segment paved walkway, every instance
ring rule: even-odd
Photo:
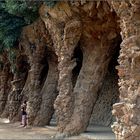
[[[6,119],[0,119],[0,139],[2,140],[6,139],[19,140],[23,139],[42,140],[54,139],[54,137],[57,133],[57,130],[55,126],[38,127],[28,128],[21,128],[19,127],[19,123],[13,123],[15,124],[9,123],[10,122]],[[95,140],[115,140],[114,134],[112,133],[110,128],[98,126],[94,127],[89,127],[86,132],[81,134],[81,135],[68,138],[65,138],[65,140],[67,139],[88,140],[90,139]],[[62,139],[61,137],[60,139]]]

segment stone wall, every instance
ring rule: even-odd
[[[118,68],[119,74],[120,80],[119,78],[120,94],[120,102],[113,105],[113,111],[112,113],[116,116],[116,120],[117,120],[112,127],[114,132],[115,132],[117,139],[135,140],[139,140],[140,138],[140,123],[139,98],[139,83],[140,81],[138,72],[139,70],[138,65],[139,67],[139,56],[140,52],[139,47],[140,21],[140,17],[139,12],[140,2],[136,0],[121,2],[112,2],[112,5],[120,19],[120,25],[122,32],[122,37],[123,41],[121,45],[121,49],[119,59],[119,64],[120,64]]]
[[[95,106],[94,105],[92,115],[90,121],[90,125],[94,126],[95,125],[111,126],[115,120],[115,118],[112,114],[113,104],[119,101],[119,95],[118,78],[117,73],[112,73],[108,72],[106,75],[104,80],[103,81],[102,87],[100,88],[98,92],[98,96]]]
[[[138,0],[118,1],[113,0],[101,1],[83,1],[79,0],[74,2],[62,1],[58,2],[52,8],[43,3],[39,10],[40,18],[32,24],[24,27],[21,37],[21,42],[20,43],[28,60],[30,68],[26,82],[23,89],[19,94],[23,94],[28,97],[29,106],[28,110],[29,122],[30,125],[44,125],[49,123],[55,108],[58,129],[62,136],[66,136],[78,134],[86,130],[91,117],[91,122],[94,123],[95,121],[105,125],[110,125],[113,119],[111,114],[112,104],[114,104],[112,113],[116,117],[116,121],[112,127],[117,139],[135,140],[139,140],[140,136],[140,75],[139,77],[140,65],[140,43],[139,39],[140,29],[140,3]],[[109,67],[110,63],[119,44],[122,47],[121,48],[117,66],[118,72],[112,73],[108,68],[114,69],[116,65]],[[73,75],[73,71],[77,64],[77,59],[74,55],[75,49],[78,45],[80,47],[82,54],[82,58],[79,70],[74,79]],[[47,60],[48,66],[44,80],[45,81],[41,81],[41,75],[44,64],[41,63],[43,59]],[[12,90],[15,91],[13,86],[19,87],[17,75],[15,73]],[[18,113],[20,104],[19,102],[17,109],[10,114],[10,115]],[[8,82],[6,79],[4,84],[0,83],[2,88]],[[11,97],[16,97],[17,93],[11,92],[13,96]],[[120,34],[122,38],[122,43],[120,44]],[[12,105],[8,104],[9,107],[13,107],[17,104]],[[5,92],[1,92],[1,98]],[[119,77],[119,81],[117,85],[118,75]],[[44,114],[45,107],[47,109]],[[50,91],[51,87],[54,89]],[[49,115],[45,121],[48,113]]]

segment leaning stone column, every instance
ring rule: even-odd
[[[60,72],[59,75],[59,79],[58,83],[59,89],[59,94],[55,102],[56,115],[58,120],[58,126],[60,131],[62,131],[66,126],[70,120],[70,118],[72,114],[73,103],[74,99],[73,90],[72,79],[71,81],[72,75],[72,71],[76,64],[75,60],[72,60],[73,53],[76,46],[80,38],[81,32],[81,25],[79,20],[78,22],[75,18],[75,20],[72,20],[65,25],[64,32],[64,39],[63,45],[59,54],[59,61],[58,68]]]
[[[59,76],[58,85],[59,95],[58,95],[54,105],[56,115],[57,123],[58,128],[60,132],[62,132],[70,120],[71,114],[72,116],[73,100],[73,87],[71,79],[72,77],[72,71],[76,64],[75,60],[72,60],[73,53],[75,48],[77,44],[80,39],[81,33],[81,23],[76,16],[74,20],[72,17],[72,12],[69,6],[66,2],[58,2],[58,6],[57,4],[55,9],[55,6],[53,10],[53,7],[51,12],[50,8],[45,5],[41,6],[40,13],[41,17],[45,24],[51,36],[55,50],[56,53],[58,57],[59,65],[58,63]],[[52,17],[51,17],[46,14],[44,14],[48,12],[50,12],[50,16],[52,13]],[[59,21],[59,16],[63,17]],[[62,11],[58,9],[63,9]],[[53,19],[53,15],[54,13],[54,17]]]
[[[117,139],[120,140],[120,139],[129,140],[139,140],[140,138],[140,85],[140,34],[140,14],[139,16],[140,10],[139,11],[140,5],[140,1],[134,0],[130,1],[122,2],[112,2],[113,7],[120,18],[120,26],[122,30],[122,35],[123,41],[121,45],[121,49],[120,53],[119,62],[120,66],[118,68],[120,80],[119,79],[120,93],[120,102],[113,105],[113,114],[116,116],[117,120],[112,127]]]
[[[1,100],[0,111],[1,109],[0,114],[2,118],[8,118],[9,114],[9,103],[8,99],[9,93],[10,93],[12,89],[11,88],[11,82],[13,79],[12,73],[10,71],[10,63],[8,59],[8,55],[7,57],[8,54],[5,52],[3,55],[3,69],[1,73],[1,93],[0,93],[1,95],[0,96]]]
[[[9,84],[8,81],[10,77],[9,73],[10,67],[10,66],[6,61],[5,63],[7,64],[3,64],[4,66],[5,67],[1,70],[0,81],[0,116],[2,114],[6,105],[8,98],[8,92],[10,91],[9,87],[11,86],[7,84]]]
[[[36,51],[35,55],[30,59],[31,70],[29,71],[30,75],[30,87],[28,97],[28,103],[29,107],[28,110],[28,121],[29,125],[33,125],[34,120],[38,111],[40,107],[42,96],[40,93],[41,88],[39,79],[42,68],[42,64],[40,62],[42,59],[43,55],[41,52],[40,54],[39,47]]]
[[[20,119],[18,118],[16,118],[16,116],[18,113],[19,108],[21,104],[22,99],[22,95],[20,94],[22,90],[23,86],[22,81],[24,77],[20,77],[22,76],[17,73],[14,73],[14,77],[12,83],[11,81],[12,86],[12,90],[9,94],[8,98],[9,112],[9,120],[12,121],[16,121]]]
[[[83,62],[82,67],[79,74],[76,84],[74,88],[73,93],[75,97],[74,107],[72,116],[69,123],[66,127],[64,131],[64,133],[68,134],[69,135],[73,135],[78,134],[86,130],[87,127],[92,113],[92,109],[96,101],[97,97],[97,92],[107,71],[108,65],[111,58],[110,49],[112,47],[111,43],[104,38],[104,40],[100,42],[97,41],[93,39],[84,39],[88,37],[86,37],[82,39],[83,57]]]
[[[16,53],[16,58],[11,62],[11,66],[13,66],[12,72],[13,74],[13,79],[11,83],[10,82],[11,86],[11,92],[9,93],[8,98],[7,104],[3,114],[2,113],[3,118],[4,116],[7,117],[8,117],[7,114],[9,114],[9,117],[10,121],[15,121],[19,120],[19,116],[16,115],[19,113],[19,110],[21,103],[23,95],[22,96],[21,92],[25,83],[25,78],[26,72],[21,72],[21,66],[20,68],[21,61],[20,56],[23,56],[20,54]],[[17,51],[18,53],[18,50]]]
[[[35,118],[40,108],[41,103],[42,99],[42,94],[40,93],[41,89],[40,80],[40,76],[43,66],[43,65],[41,62],[46,55],[45,56],[46,50],[46,46],[48,46],[52,45],[48,33],[47,35],[47,31],[45,28],[44,24],[41,19],[38,19],[37,21],[30,25],[24,28],[22,34],[21,38],[22,42],[21,43],[24,48],[25,52],[29,59],[30,67],[31,67],[29,72],[30,78],[30,87],[28,95],[28,121],[29,125],[33,125],[34,123]]]
[[[54,112],[54,106],[53,108],[54,102],[55,100],[57,95],[58,95],[57,89],[58,81],[58,67],[57,69],[58,65],[57,58],[53,53],[55,52],[48,52],[52,54],[49,54],[50,57],[48,59],[48,63],[49,67],[47,77],[42,89],[41,90],[42,100],[40,109],[37,114],[37,116],[34,122],[34,125],[37,125],[42,126],[47,125],[49,124],[51,119]]]

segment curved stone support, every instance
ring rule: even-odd
[[[120,19],[120,25],[122,32],[121,36],[122,34],[123,41],[121,45],[121,49],[120,53],[119,60],[118,59],[120,66],[116,68],[118,68],[119,75],[120,79],[119,81],[120,91],[120,102],[115,104],[114,104],[112,113],[116,116],[117,120],[112,127],[117,139],[134,140],[138,140],[140,137],[140,118],[137,116],[140,116],[139,105],[140,100],[139,95],[140,80],[139,76],[138,71],[140,71],[139,66],[140,60],[139,62],[140,54],[140,43],[139,39],[140,35],[140,17],[139,12],[140,2],[136,0],[129,0],[131,1],[126,1],[118,2],[113,1],[110,3],[118,15]]]
[[[5,82],[7,86],[7,75],[4,71],[3,74],[2,72],[0,78],[1,82],[0,89],[1,87],[0,94],[0,114],[2,114],[3,110],[4,110],[7,98],[7,95],[5,93]]]
[[[76,64],[75,60],[72,60],[73,53],[76,46],[81,36],[81,24],[80,20],[71,18],[72,15],[70,9],[70,8],[67,4],[67,3],[60,2],[60,6],[59,3],[57,6],[63,9],[64,8],[64,13],[60,11],[57,11],[57,13],[55,13],[57,9],[57,8],[51,11],[50,10],[50,15],[54,13],[54,18],[50,17],[46,17],[44,14],[44,10],[46,10],[46,7],[44,6],[40,9],[40,13],[43,20],[51,36],[56,53],[58,55],[58,59],[59,63],[58,66],[59,74],[59,78],[58,85],[59,95],[58,95],[54,105],[55,109],[56,117],[59,131],[61,131],[62,132],[68,123],[72,114],[73,102],[73,94],[72,96],[73,87],[71,79],[72,77],[72,71]],[[61,19],[57,21],[57,17],[55,14],[62,14],[62,18]],[[67,9],[65,9],[66,5]],[[72,19],[68,20],[70,18]]]
[[[17,121],[21,118],[16,118],[16,116],[18,113],[19,108],[21,104],[22,99],[22,95],[20,94],[22,90],[24,84],[22,84],[22,80],[20,76],[18,74],[14,74],[14,78],[12,82],[11,81],[12,85],[12,90],[9,94],[8,98],[8,102],[9,110],[8,109],[9,113],[9,117],[8,115],[10,121]],[[23,76],[22,78],[24,79]]]
[[[10,71],[10,63],[8,59],[8,55],[7,52],[3,52],[2,57],[1,55],[1,60],[3,64],[3,67],[0,68],[2,68],[0,80],[1,87],[0,92],[0,101],[1,99],[0,104],[1,102],[0,109],[0,114],[2,118],[6,118],[5,117],[7,118],[9,114],[8,109],[9,108],[8,103],[8,97],[9,93],[11,90],[11,82],[13,78],[12,73]]]
[[[4,67],[1,73],[0,78],[0,115],[3,113],[7,102],[8,96],[8,94],[10,90],[9,80],[11,80],[10,77],[11,79],[10,72],[10,65],[8,64],[4,64]]]
[[[28,121],[29,125],[33,125],[34,120],[38,111],[39,110],[42,98],[42,95],[40,93],[41,88],[39,79],[40,77],[40,76],[43,66],[40,62],[43,56],[43,54],[38,52],[40,51],[38,50],[37,49],[38,54],[35,55],[35,59],[34,57],[32,58],[33,60],[34,61],[30,62],[31,66],[31,70],[29,71],[30,75],[30,87],[28,97],[28,106],[29,104],[28,113]]]
[[[51,119],[54,112],[54,108],[53,105],[57,95],[58,95],[57,89],[58,81],[58,67],[57,69],[58,63],[55,55],[54,58],[52,55],[54,55],[53,53],[48,55],[53,57],[49,58],[48,60],[49,68],[46,80],[44,84],[42,89],[41,90],[42,100],[40,109],[37,114],[37,116],[34,122],[34,125],[42,126],[47,125],[49,124]]]
[[[23,87],[21,92],[20,93],[21,98],[22,96],[21,100],[22,101],[20,101],[18,106],[19,106],[17,113],[18,114],[14,117],[13,121],[17,121],[18,119],[18,122],[20,118],[21,120],[21,106],[22,102],[26,100],[27,102],[29,97],[27,96],[29,96],[30,82],[30,76],[29,72],[25,82],[24,87]]]
[[[112,127],[117,139],[132,140],[139,140],[140,136],[140,75],[140,5],[140,0],[125,0],[119,1],[113,0],[88,2],[81,0],[72,2],[64,1],[57,2],[54,7],[50,7],[43,4],[40,9],[40,15],[43,20],[39,19],[32,24],[25,27],[23,30],[21,38],[21,43],[30,64],[30,70],[28,74],[28,79],[23,90],[23,80],[20,79],[25,76],[15,74],[12,83],[12,90],[10,93],[6,103],[8,92],[6,91],[7,83],[12,82],[8,78],[8,71],[3,71],[1,74],[1,80],[0,84],[1,88],[0,93],[0,100],[5,100],[0,103],[0,114],[3,112],[2,116],[9,116],[12,121],[18,113],[23,94],[28,97],[28,111],[29,125],[43,125],[48,124],[55,109],[56,117],[58,126],[58,130],[62,133],[70,135],[77,134],[86,130],[97,96],[97,92],[107,71],[108,64],[112,56],[112,49],[117,48],[114,44],[116,38],[121,34],[122,40],[120,55],[118,61],[120,65],[117,66],[119,78],[120,94],[120,102],[113,105],[113,109],[112,113],[116,116],[116,121]],[[49,65],[49,72],[43,88],[40,81],[40,77],[43,66],[42,61],[46,57],[47,47],[57,55],[58,59],[58,64],[56,58],[52,60],[48,59]],[[72,84],[72,72],[76,65],[76,62],[73,56],[74,50],[79,42],[83,55],[82,67],[75,80]],[[119,20],[120,27],[117,25]],[[57,89],[59,92],[58,97],[57,94]],[[58,83],[58,90],[56,87]],[[10,85],[8,89],[9,92]]]
[[[30,87],[28,95],[28,123],[29,125],[33,125],[33,123],[37,114],[38,110],[39,111],[42,99],[42,96],[40,92],[41,90],[40,79],[40,75],[43,68],[43,64],[41,62],[45,56],[47,45],[48,47],[52,46],[52,43],[48,33],[47,34],[47,30],[45,28],[44,24],[41,19],[38,19],[37,21],[32,24],[28,26],[23,29],[23,32],[21,37],[22,43],[21,43],[25,51],[25,52],[29,59],[30,69],[29,73],[30,77]]]
[[[96,45],[96,41],[87,40],[87,41],[81,44],[85,45],[83,47],[83,62],[82,67],[75,86],[73,91],[75,98],[73,114],[69,123],[66,127],[64,131],[64,133],[68,133],[68,135],[71,135],[78,134],[81,132],[85,131],[88,125],[92,112],[92,110],[97,98],[97,92],[100,86],[101,86],[101,82],[103,79],[107,71],[108,65],[111,58],[109,54],[110,53],[109,50],[111,46],[111,43],[104,42],[100,43],[102,44],[98,43]],[[101,50],[103,49],[104,51]]]
[[[2,115],[2,117],[9,117],[10,121],[18,121],[20,119],[17,115],[19,112],[19,110],[21,103],[23,95],[22,96],[21,92],[24,86],[26,80],[27,68],[28,70],[26,63],[27,65],[26,61],[25,56],[17,53],[16,56],[17,54],[15,62],[16,70],[13,74],[13,81],[11,81],[11,91],[9,93],[8,97],[7,104],[4,111]]]
[[[80,21],[74,20],[73,20],[66,24],[64,31],[64,46],[61,47],[61,50],[59,55],[60,59],[58,67],[60,72],[59,75],[59,79],[58,83],[59,89],[59,94],[55,102],[56,115],[58,120],[58,126],[60,131],[64,129],[68,123],[72,114],[73,102],[74,98],[73,97],[73,87],[71,79],[72,79],[72,71],[76,64],[75,60],[71,60],[73,55],[74,50],[80,38],[81,32],[81,26]]]
[[[115,14],[105,7],[109,8],[108,4],[103,2],[99,3],[93,2],[92,5],[86,3],[81,9],[77,6],[71,9],[67,2],[60,2],[53,8],[49,8],[46,6],[42,6],[40,10],[40,14],[48,30],[51,35],[54,45],[56,53],[58,56],[59,63],[58,68],[60,72],[59,75],[59,83],[58,81],[59,94],[55,102],[56,115],[58,124],[58,128],[60,132],[64,132],[74,134],[79,133],[85,130],[88,124],[92,110],[92,108],[96,100],[96,95],[99,86],[106,72],[109,61],[112,58],[109,55],[112,43],[111,42],[116,38],[120,31],[116,23],[117,17]],[[83,53],[83,65],[85,62],[85,69],[83,66],[77,80],[77,84],[73,90],[71,79],[72,77],[72,71],[76,64],[72,57],[74,49],[80,39],[84,50]],[[84,17],[88,12],[89,9],[90,15]],[[82,105],[83,101],[87,105],[85,106]],[[81,40],[87,39],[85,38],[89,38],[85,42]],[[62,16],[59,19],[59,13]],[[93,83],[93,79],[95,79],[95,83]],[[92,91],[93,93],[93,88],[95,90],[93,95]],[[80,112],[82,112],[82,116],[81,117]],[[80,37],[82,33],[82,39]],[[89,66],[89,69],[86,67]],[[77,12],[75,15],[75,11]],[[89,93],[89,95],[85,93]],[[84,47],[87,46],[87,48]]]

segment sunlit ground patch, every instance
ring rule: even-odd
[[[0,118],[0,122],[3,123],[10,123],[9,119],[3,118],[5,119]]]

